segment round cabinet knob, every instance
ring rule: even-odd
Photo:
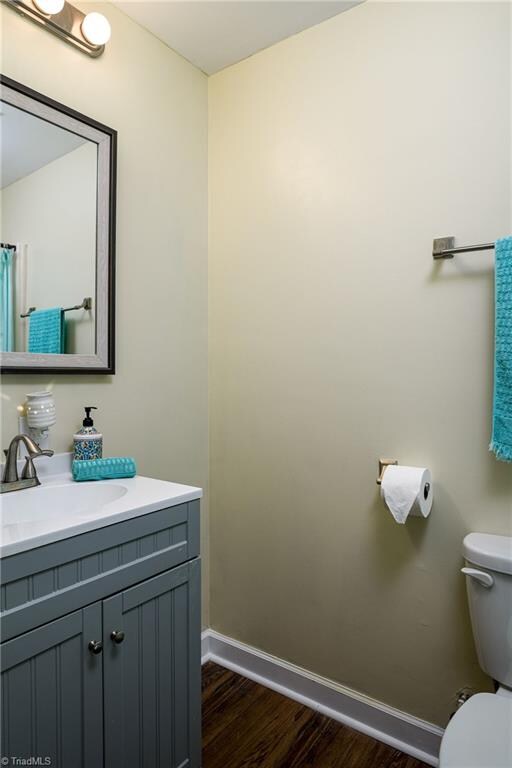
[[[97,655],[101,653],[103,648],[103,644],[102,641],[97,641],[91,640],[88,645],[88,649],[92,654]]]
[[[125,633],[122,631],[114,631],[116,630],[112,631],[110,636],[112,641],[117,644],[118,644],[122,643],[125,637]]]

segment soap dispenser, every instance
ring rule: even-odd
[[[74,448],[74,460],[93,460],[102,458],[103,436],[95,429],[93,420],[90,415],[90,411],[98,409],[94,406],[87,406],[85,409],[86,417],[83,421],[83,427],[73,436]]]

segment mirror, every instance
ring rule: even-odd
[[[116,132],[7,78],[1,77],[0,110],[0,205],[1,209],[0,256],[0,357],[2,372],[114,372],[114,269]]]

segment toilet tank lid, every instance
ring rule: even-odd
[[[470,533],[464,538],[463,545],[464,557],[469,561],[474,564],[486,567],[492,570],[508,574],[512,574],[512,537],[491,534],[477,533]]]

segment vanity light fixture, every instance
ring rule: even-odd
[[[109,22],[102,14],[95,12],[85,14],[65,0],[1,0],[4,4],[9,6],[21,15],[26,17],[46,28],[46,29],[90,56],[97,57],[103,53],[106,43],[110,38],[111,30]]]
[[[111,29],[110,24],[105,16],[97,12],[92,12],[87,14],[82,22],[81,27],[82,34],[91,45],[104,45],[109,41],[111,34]]]
[[[46,15],[55,15],[61,12],[64,7],[65,0],[32,0],[37,9]]]

